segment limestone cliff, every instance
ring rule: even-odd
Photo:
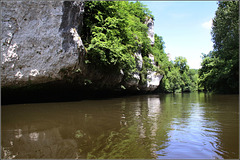
[[[47,2],[41,1],[17,1],[15,2],[2,2],[2,30],[1,43],[2,47],[1,54],[1,86],[19,85],[26,86],[29,82],[34,83],[45,83],[51,81],[57,80],[62,78],[60,73],[61,69],[72,68],[78,66],[79,60],[79,50],[77,45],[81,46],[81,43],[76,43],[76,41],[72,35],[71,30],[78,28],[81,24],[81,14],[83,10],[81,2],[69,2],[51,1]]]
[[[84,59],[85,49],[80,36],[79,36],[84,20],[83,14],[84,10],[84,3],[79,1],[14,1],[6,2],[1,2],[2,10],[2,25],[1,48],[1,88],[12,87],[22,87],[31,85],[60,82],[63,84],[69,82],[79,86],[88,86],[89,88],[100,89],[106,88],[111,89],[121,89],[124,74],[122,72],[110,74],[98,72],[97,68],[90,68],[83,63]],[[123,85],[127,88],[133,88],[136,90],[150,91],[155,90],[158,86],[162,77],[153,71],[149,71],[146,84],[142,85],[139,84],[140,77],[139,73],[133,73],[133,79]],[[146,20],[146,22],[149,27],[148,33],[152,46],[154,43],[153,19]],[[141,53],[136,53],[135,59],[136,59],[138,71],[140,71],[142,67],[142,60]],[[152,60],[153,65],[154,63],[154,58],[150,57]]]

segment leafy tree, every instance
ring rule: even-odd
[[[214,43],[214,50],[207,55],[203,55],[202,67],[199,71],[200,86],[204,86],[205,90],[219,92],[223,92],[238,93],[239,85],[239,25],[239,1],[223,1],[218,3],[218,8],[216,12],[215,18],[213,20],[212,35],[212,39]]]
[[[166,53],[164,51],[165,46],[163,45],[165,44],[162,37],[157,35],[156,33],[154,36],[154,46],[152,48],[152,52],[154,56],[154,59],[158,68],[157,69],[157,70],[160,74],[165,75],[168,69],[169,64],[170,62],[168,61],[168,57]]]
[[[190,79],[190,85],[189,89],[191,89],[188,91],[197,91],[198,89],[198,70],[196,69],[189,69],[189,71],[188,75]]]
[[[84,16],[87,17],[82,31],[82,37],[84,44],[87,48],[87,52],[86,59],[90,62],[93,67],[101,68],[101,70],[109,71],[110,70],[116,71],[117,70],[123,69],[125,74],[129,74],[135,67],[134,53],[141,49],[142,56],[147,56],[151,52],[151,48],[150,41],[147,34],[148,29],[147,25],[142,22],[146,20],[146,17],[152,17],[149,10],[143,6],[140,2],[134,3],[130,3],[126,1],[86,1],[85,4],[85,9]]]
[[[167,61],[167,65],[164,76],[160,84],[160,88],[159,89],[164,92],[189,92],[196,91],[198,88],[198,79],[197,70],[189,69],[186,58],[182,57],[176,57],[174,63],[170,61]]]
[[[181,78],[180,72],[178,68],[171,68],[173,69],[169,72],[168,73],[167,77],[168,77],[169,84],[169,88],[166,89],[171,92],[175,92],[175,91],[180,89],[183,84],[184,86],[184,83]]]
[[[179,69],[182,75],[184,72],[188,72],[189,70],[189,66],[187,64],[187,59],[181,56],[180,57],[176,57],[174,62],[175,62],[174,66],[175,64],[175,67],[179,68]]]

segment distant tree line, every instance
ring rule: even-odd
[[[189,69],[189,65],[187,63],[187,59],[183,57],[176,57],[174,61],[170,61],[168,56],[167,55],[164,51],[164,42],[161,36],[156,35],[155,33],[155,43],[152,49],[152,52],[155,58],[156,64],[157,64],[159,68],[158,69],[159,73],[163,75],[163,79],[162,79],[159,87],[159,91],[162,92],[190,92],[197,91],[198,89],[198,70],[194,69]]]

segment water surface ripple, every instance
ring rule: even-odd
[[[146,158],[161,159],[239,159],[239,120],[238,95],[215,95],[200,93],[185,93],[183,94],[174,94],[144,95],[110,99],[98,100],[87,100],[76,102],[52,103],[26,104],[10,105],[2,106],[2,127],[1,158],[9,159],[16,158],[46,159],[50,158],[59,159],[71,158],[108,159],[142,159]]]

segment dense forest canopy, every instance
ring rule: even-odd
[[[218,2],[218,8],[216,12],[215,18],[213,20],[213,25],[211,35],[212,33],[212,38],[214,45],[214,50],[207,54],[203,54],[203,58],[202,67],[199,71],[200,87],[204,87],[204,90],[217,92],[224,93],[239,93],[239,1],[225,1],[221,2]]]

